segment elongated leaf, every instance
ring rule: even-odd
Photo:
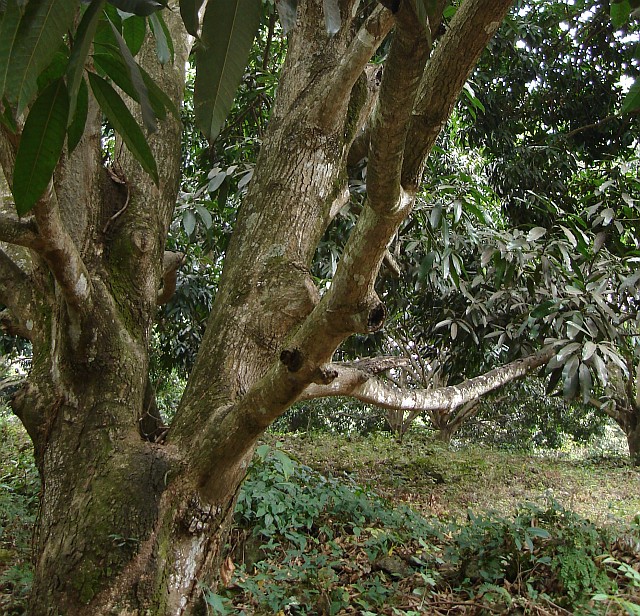
[[[94,55],[94,60],[95,66],[101,70],[121,89],[135,101],[139,103],[138,94],[131,80],[130,75],[124,63],[120,57],[109,53],[100,53]],[[179,120],[179,113],[173,104],[152,79],[144,70],[139,67],[148,90],[151,104],[156,117],[163,119],[166,117],[166,107],[169,107]],[[171,104],[171,106],[167,105],[167,99]]]
[[[34,102],[26,120],[16,157],[14,173],[13,193],[18,214],[22,216],[29,212],[46,189],[61,154],[66,133],[69,108],[69,98],[64,81],[60,79],[47,87]]]
[[[68,63],[67,70],[67,84],[70,100],[70,106],[69,121],[71,122],[75,116],[76,99],[81,82],[87,56],[94,37],[97,26],[105,0],[93,0],[86,10],[78,27]]]
[[[341,26],[341,18],[338,0],[323,0],[323,7],[325,22],[325,30],[331,35],[337,34]]]
[[[180,0],[180,11],[183,22],[188,33],[197,38],[200,24],[199,21],[199,12],[202,6],[203,0]]]
[[[44,68],[50,63],[53,56],[60,46],[64,35],[72,25],[80,0],[42,0],[38,2],[29,2],[20,24],[19,31],[11,52],[5,87],[5,93],[9,101],[16,106],[17,116],[21,115],[37,91],[37,78]]]
[[[135,57],[137,55],[141,48],[146,36],[146,20],[145,18],[135,15],[123,20],[122,25],[122,34],[132,55]]]
[[[136,100],[139,102],[142,114],[143,123],[148,132],[152,133],[157,130],[156,117],[150,102],[147,88],[139,68],[126,43],[120,33],[110,20],[111,26],[120,51],[121,57],[126,65],[129,76],[137,94]]]
[[[208,4],[203,21],[200,45],[196,53],[196,76],[194,97],[196,124],[209,140],[213,140],[219,133],[232,106],[235,93],[244,73],[252,43],[260,22],[261,4],[258,0],[212,0]]]
[[[81,79],[76,99],[75,111],[67,130],[67,149],[70,155],[78,144],[84,132],[88,111],[88,88],[84,79]],[[71,115],[71,107],[69,112]]]
[[[585,364],[581,363],[579,369],[579,379],[582,396],[583,403],[587,404],[590,400],[593,383],[591,373],[589,369]]]
[[[155,13],[149,17],[149,21],[152,31],[156,39],[156,52],[158,59],[161,64],[165,64],[173,60],[174,52],[172,40],[166,24],[160,14]]]
[[[621,113],[626,113],[640,109],[640,78],[636,78],[635,82],[634,82],[625,98],[621,109]]]
[[[154,182],[158,185],[159,179],[156,163],[147,141],[141,129],[120,97],[108,82],[94,73],[89,73],[89,80],[92,91],[98,103],[113,127],[119,133],[127,147],[146,172],[153,178]]]
[[[164,5],[156,0],[109,0],[109,3],[121,10],[126,12],[141,16],[148,16],[163,8]]]
[[[19,27],[22,16],[22,12],[19,10],[15,0],[9,0],[0,27],[0,100],[4,98],[5,86],[10,66],[11,53],[17,39]]]

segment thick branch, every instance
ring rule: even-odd
[[[418,101],[407,139],[402,177],[402,186],[408,190],[415,190],[420,182],[425,160],[441,129],[448,119],[463,86],[481,53],[502,22],[513,0],[466,0],[458,9],[447,31],[436,47],[425,72]]]
[[[33,208],[35,218],[42,244],[38,248],[38,252],[46,262],[60,287],[69,309],[78,315],[85,315],[90,313],[91,307],[91,281],[88,271],[76,246],[66,230],[61,219],[56,195],[51,181],[45,193]]]
[[[356,368],[338,364],[332,366],[338,376],[328,385],[310,384],[299,399],[308,399],[340,395],[353,397],[370,404],[391,409],[417,411],[450,410],[472,401],[508,383],[525,375],[534,369],[546,363],[554,354],[553,349],[546,349],[538,353],[515,361],[477,377],[469,379],[460,384],[434,389],[419,389],[399,388],[388,383],[369,372]]]
[[[378,102],[372,126],[367,177],[367,193],[370,206],[377,211],[387,210],[398,204],[400,196],[400,176],[405,142],[415,99],[427,59],[431,50],[430,37],[420,25],[413,12],[409,9],[410,3],[403,3],[396,17],[397,21],[395,34],[385,66]]]
[[[348,100],[354,85],[366,67],[372,56],[383,41],[393,26],[394,20],[392,13],[381,6],[377,6],[359,30],[337,68],[333,71],[332,81],[327,91],[322,92],[323,97],[317,120],[319,125],[326,128],[340,116],[341,109]]]
[[[36,249],[40,245],[38,234],[37,227],[33,219],[21,220],[14,216],[0,213],[0,241]]]

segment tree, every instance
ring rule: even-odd
[[[160,18],[149,18],[164,65],[160,65],[152,43],[142,47],[136,58],[161,90],[137,72],[122,45],[140,41],[141,21],[109,11],[110,20],[84,18],[76,31],[79,3],[52,0],[10,1],[3,6],[0,46],[21,71],[3,72],[4,109],[0,138],[0,162],[20,216],[4,211],[0,218],[0,241],[27,249],[20,263],[7,248],[0,253],[0,297],[12,329],[33,343],[33,361],[29,377],[11,405],[31,436],[42,481],[41,509],[35,535],[35,572],[30,614],[191,614],[201,609],[200,583],[215,585],[236,495],[259,435],[297,399],[361,392],[385,407],[461,404],[502,384],[505,374],[544,363],[551,356],[547,350],[469,383],[429,393],[391,388],[374,376],[386,360],[357,363],[331,361],[338,346],[351,335],[375,332],[384,325],[386,310],[374,287],[389,241],[414,207],[426,159],[480,53],[506,14],[511,0],[464,0],[440,32],[445,1],[405,0],[380,4],[353,0],[280,2],[278,6],[297,10],[274,105],[251,182],[237,216],[207,328],[183,398],[169,429],[140,430],[140,420],[148,420],[150,333],[159,297],[171,286],[176,258],[165,254],[166,237],[180,181],[180,126],[169,110],[181,101],[190,43],[176,9],[163,12],[175,55],[172,62]],[[348,200],[346,165],[352,146],[367,142],[366,198],[328,289],[318,290],[310,273],[316,249],[327,227]],[[137,114],[150,130],[161,116],[148,151],[104,75],[118,84],[142,104]],[[38,148],[24,153],[43,124],[68,144],[57,161]],[[105,166],[102,153],[103,113],[119,133]],[[84,45],[89,28],[96,28],[94,47],[86,65],[76,43]],[[180,3],[191,33],[199,2]],[[256,15],[257,0],[224,4]],[[115,5],[155,10],[160,3],[114,1]],[[72,128],[85,99],[86,119],[81,135]],[[215,132],[212,113],[204,109],[201,121]],[[389,36],[388,53],[369,64]],[[216,24],[205,16],[202,34]],[[104,3],[96,0],[87,8],[99,12]],[[123,63],[128,80],[116,78]]]

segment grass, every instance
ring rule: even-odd
[[[401,444],[383,433],[364,437],[317,433],[313,434],[265,435],[270,444],[280,443],[280,447],[294,458],[323,473],[338,476],[346,474],[359,484],[374,485],[380,494],[394,502],[407,504],[424,514],[447,518],[466,517],[468,508],[478,511],[493,510],[503,515],[513,515],[518,503],[551,497],[573,511],[595,522],[603,523],[615,520],[629,522],[640,513],[640,471],[629,467],[625,457],[593,457],[585,450],[580,458],[563,459],[555,452],[545,456],[496,451],[473,444],[454,451],[419,431],[409,434]]]

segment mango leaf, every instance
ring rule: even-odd
[[[122,34],[133,57],[135,57],[139,52],[146,37],[146,19],[140,16],[134,15],[123,20],[122,25]]]
[[[626,96],[623,102],[620,113],[626,113],[640,109],[640,79],[636,78],[635,82],[634,82]]]
[[[18,214],[23,216],[30,211],[46,189],[52,176],[61,154],[66,133],[69,108],[69,99],[64,80],[60,79],[51,84],[41,93],[33,104],[27,117],[16,156],[14,171],[13,193]]]
[[[64,36],[71,27],[79,4],[79,0],[42,0],[38,2],[29,2],[20,23],[17,35],[13,39],[13,11],[20,10],[13,2],[8,8],[8,12],[3,20],[3,31],[5,21],[10,14],[9,35],[11,39],[8,43],[10,58],[6,54],[6,47],[0,55],[0,62],[8,60],[4,93],[11,104],[15,105],[17,116],[21,115],[33,98],[37,90],[37,78],[44,68],[50,64],[51,60],[58,49]]]
[[[550,314],[555,311],[556,302],[552,300],[547,300],[541,304],[531,311],[530,316],[533,318],[538,318],[546,316]]]
[[[115,130],[119,133],[127,147],[142,167],[153,179],[155,183],[159,185],[159,178],[156,163],[148,143],[141,129],[118,94],[108,82],[94,73],[89,73],[89,80],[92,91],[100,107]]]
[[[203,22],[200,44],[196,51],[196,76],[194,97],[196,124],[209,140],[213,141],[219,133],[232,106],[236,90],[244,73],[252,43],[259,26],[261,14],[261,3],[257,0],[212,0],[208,3]]]
[[[203,2],[203,0],[180,0],[180,11],[183,22],[188,33],[197,38],[200,24],[199,19],[199,12]]]
[[[188,236],[192,236],[191,235],[195,229],[196,224],[196,220],[195,216],[191,210],[185,210],[183,214],[182,221],[185,232]]]
[[[152,133],[157,130],[156,117],[150,102],[147,88],[139,68],[126,43],[120,33],[111,21],[109,21],[120,51],[121,56],[126,66],[130,78],[137,95],[135,99],[139,102],[141,110],[143,123],[148,132]]]
[[[570,400],[574,399],[578,389],[579,381],[579,359],[573,355],[565,365],[562,372],[563,380],[563,396],[566,400]]]
[[[71,154],[79,142],[84,132],[88,111],[88,88],[84,79],[81,79],[77,94],[74,114],[67,129],[67,149],[69,154]],[[72,113],[70,105],[70,114]]]
[[[155,13],[150,16],[149,21],[150,26],[156,40],[156,52],[159,62],[163,64],[173,61],[174,53],[173,43],[167,26],[160,14]]]
[[[99,53],[94,55],[94,64],[120,88],[133,99],[138,102],[136,89],[133,85],[126,67],[120,57],[107,53]],[[174,103],[170,99],[145,71],[138,65],[148,91],[151,105],[157,118],[164,119],[166,116],[166,109],[169,109],[176,119],[180,119],[180,114]]]
[[[22,13],[18,8],[15,0],[9,0],[0,25],[0,99],[4,99],[5,85],[9,73],[11,53],[17,39],[20,22],[22,17]]]
[[[631,8],[629,0],[623,0],[620,2],[612,2],[610,8],[610,14],[611,20],[615,28],[619,28],[628,21],[631,13]]]
[[[69,122],[71,122],[75,116],[76,99],[81,82],[87,56],[94,37],[101,13],[105,0],[93,0],[84,13],[76,32],[68,63],[66,72],[67,76],[67,84],[70,100],[70,105]]]
[[[341,26],[341,18],[338,0],[323,0],[323,7],[325,22],[325,28],[328,34],[333,35],[339,31]]]
[[[141,16],[148,16],[163,8],[165,5],[155,0],[109,0],[109,3],[121,10],[126,12]]]
[[[583,403],[587,404],[589,401],[591,396],[591,392],[593,385],[591,373],[589,369],[585,364],[581,363],[579,369],[579,379],[582,396]]]
[[[281,25],[285,34],[291,31],[295,26],[297,15],[297,0],[275,0],[275,5],[277,10]]]

